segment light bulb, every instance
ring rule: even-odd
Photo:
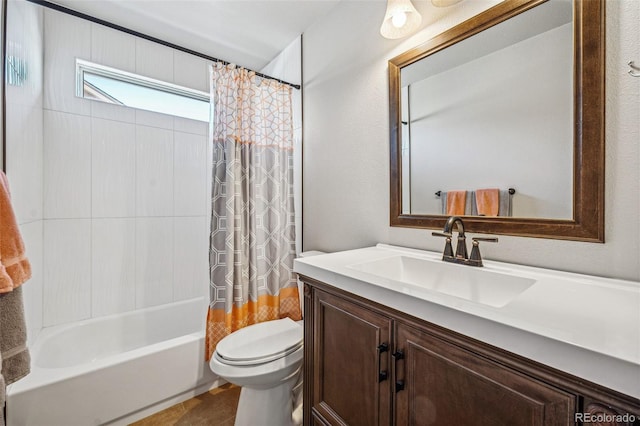
[[[387,0],[387,8],[380,30],[382,36],[389,39],[396,39],[407,36],[419,28],[422,20],[420,13],[415,8],[410,0]]]
[[[398,11],[393,15],[391,20],[394,27],[396,28],[400,28],[404,26],[407,20],[407,16],[405,12],[401,11]]]

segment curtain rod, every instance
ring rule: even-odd
[[[26,0],[32,3],[36,4],[61,12],[118,30],[134,36],[142,38],[171,48],[187,53],[215,62],[221,63],[228,66],[230,62],[203,54],[192,50],[136,31],[74,10],[46,0]],[[253,72],[258,76],[270,80],[274,80],[298,90],[302,87],[298,84],[294,84],[253,70],[247,69],[249,71]]]

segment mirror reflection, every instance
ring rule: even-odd
[[[410,215],[451,215],[508,216],[530,218],[572,219],[574,203],[573,160],[574,97],[573,6],[571,0],[551,0],[402,68],[400,75],[402,213]]]

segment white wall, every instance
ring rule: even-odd
[[[32,268],[32,278],[22,286],[23,290],[28,337],[31,342],[37,335],[42,326],[43,262],[43,27],[43,14],[41,8],[25,1],[10,0],[7,4],[7,54],[23,59],[27,69],[27,77],[22,85],[6,85],[6,130],[7,176],[9,180],[12,194],[12,202]]]
[[[377,33],[386,8],[383,1],[347,1],[342,2],[306,32],[303,39],[304,111],[304,250],[334,251],[367,246],[380,242],[440,251],[443,241],[430,236],[430,230],[389,227],[389,146],[387,68],[388,60],[496,3],[491,1],[465,1],[442,12],[449,14],[440,18],[424,17],[424,29],[408,39],[399,41],[385,40]],[[637,47],[640,40],[637,23],[640,19],[640,2],[633,0],[606,1],[607,30],[606,181],[606,244],[501,236],[499,244],[485,245],[485,258],[591,274],[640,280],[640,151],[640,90],[638,80],[628,76],[626,62],[638,56]]]

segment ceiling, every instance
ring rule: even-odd
[[[317,20],[337,4],[341,0],[51,0],[49,1],[88,15],[191,50],[259,71]]]

